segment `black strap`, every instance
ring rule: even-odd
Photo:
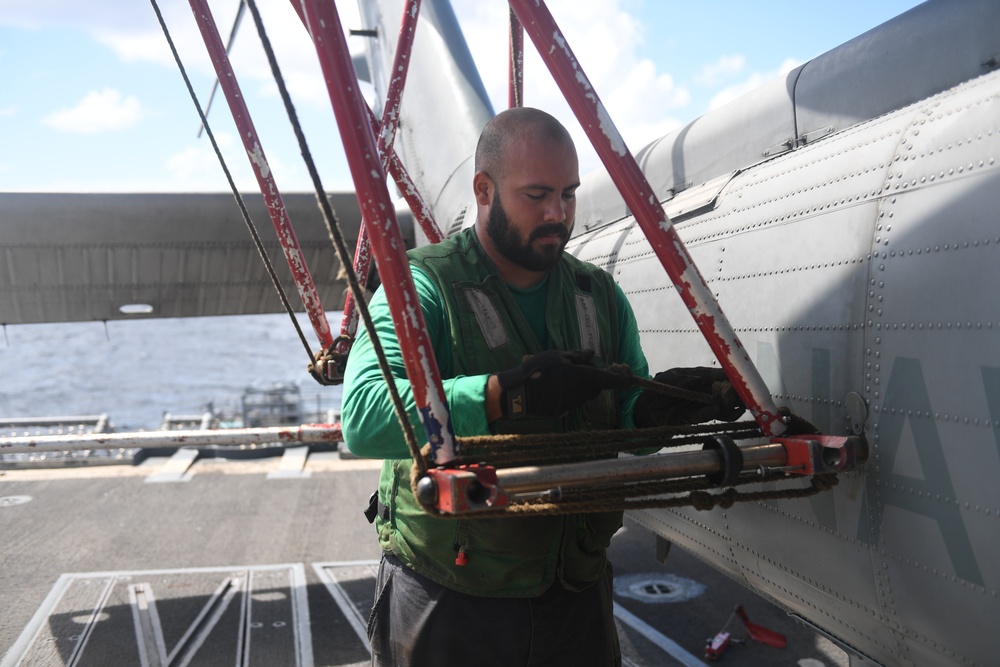
[[[370,498],[368,506],[364,514],[369,523],[373,523],[376,517],[380,517],[384,521],[388,521],[390,516],[390,508],[380,502],[378,496],[378,491],[374,491]]]

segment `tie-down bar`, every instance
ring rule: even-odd
[[[431,511],[452,515],[503,509],[514,501],[541,498],[558,498],[562,490],[611,484],[625,485],[645,481],[704,477],[719,486],[735,484],[742,474],[755,471],[761,474],[776,472],[805,476],[851,471],[868,459],[867,441],[861,436],[841,437],[814,435],[775,439],[766,444],[739,447],[729,436],[708,437],[704,450],[696,451],[677,451],[652,455],[566,464],[498,469],[479,465],[432,469],[417,485],[418,500]]]

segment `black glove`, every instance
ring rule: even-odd
[[[696,424],[714,420],[735,421],[747,410],[723,370],[705,367],[690,368],[676,368],[658,373],[653,379],[657,382],[706,395],[712,402],[707,403],[679,398],[647,389],[640,394],[634,409],[634,420],[637,427],[644,428],[659,426]]]
[[[613,370],[602,370],[590,363],[595,353],[591,350],[562,351],[551,350],[530,357],[517,367],[498,373],[497,377],[502,390],[500,400],[501,413],[504,417],[515,419],[526,417],[558,417],[598,396],[603,389],[623,389],[630,384],[630,373],[620,366]]]

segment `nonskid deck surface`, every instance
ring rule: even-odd
[[[183,469],[177,459],[153,458],[140,465],[74,469],[0,471],[0,605],[5,611],[0,626],[0,667],[19,665],[53,666],[164,665],[369,665],[370,659],[365,634],[379,552],[373,530],[360,513],[377,481],[380,462],[341,458],[336,452],[310,455],[296,462],[275,457],[248,461],[197,460]],[[788,649],[776,649],[751,642],[732,646],[724,658],[733,664],[760,665],[846,665],[845,654],[764,601],[675,548],[666,567],[656,562],[653,535],[628,519],[611,546],[616,576],[616,612],[625,665],[701,665],[705,640],[720,630],[736,603],[743,603],[755,621],[788,635]],[[728,628],[739,638],[742,629],[735,623]]]

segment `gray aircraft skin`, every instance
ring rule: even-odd
[[[777,402],[809,420],[827,435],[863,434],[872,450],[862,469],[842,475],[838,487],[809,499],[740,503],[726,510],[637,510],[632,518],[808,623],[844,647],[855,665],[995,665],[992,630],[1000,614],[1000,415],[1000,307],[992,287],[1000,282],[1000,71],[1000,4],[989,0],[931,0],[636,152],[639,164]],[[220,282],[204,272],[226,260],[226,232],[186,244],[163,238],[147,255],[138,237],[93,247],[32,245],[28,230],[21,242],[31,253],[7,252],[8,271],[0,271],[0,306],[7,323],[113,319],[122,303],[153,303],[159,316],[272,311],[277,302],[254,291],[262,278],[251,268],[229,271],[229,300],[206,306],[202,283]],[[475,221],[470,189],[475,139],[493,111],[447,0],[424,1],[396,147],[443,228],[450,234]],[[607,173],[587,175],[579,192],[576,226],[568,251],[611,271],[633,305],[651,369],[718,364]],[[384,93],[402,4],[361,1],[363,27],[376,31],[364,68],[378,93]],[[33,227],[50,196],[0,195],[5,211],[17,210],[7,231]],[[64,285],[31,285],[24,278],[47,261]],[[143,202],[119,200],[122,220],[144,218],[158,228]],[[321,294],[340,290],[335,261],[320,270]],[[115,206],[113,194],[92,198],[99,206]],[[406,222],[407,233],[416,245],[426,240]],[[175,276],[158,266],[179,266]]]

